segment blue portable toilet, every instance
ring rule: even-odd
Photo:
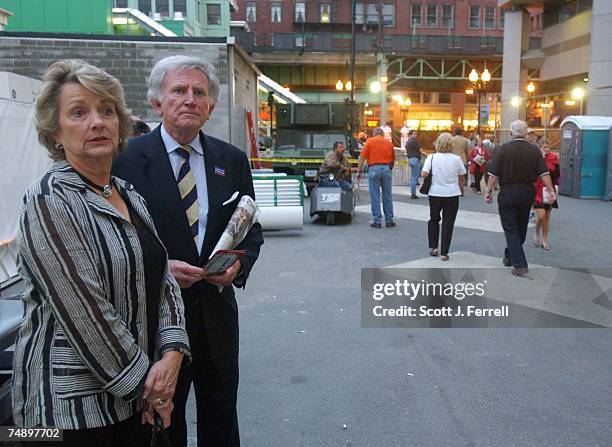
[[[603,198],[607,195],[606,188],[606,182],[608,167],[608,150],[610,134],[612,127],[612,117],[598,116],[581,116],[567,116],[561,124],[560,166],[561,182],[559,186],[559,193],[577,198]]]

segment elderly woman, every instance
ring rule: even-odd
[[[463,194],[465,169],[462,159],[453,153],[452,135],[446,132],[439,135],[435,143],[436,153],[428,156],[424,164],[421,176],[425,179],[428,175],[432,175],[431,186],[429,191],[430,217],[428,224],[428,234],[430,255],[435,256],[441,255],[441,260],[446,262],[449,258],[448,253],[451,242],[455,219],[458,211],[459,203],[459,196]],[[440,220],[442,220],[441,248],[438,252],[440,232]]]
[[[42,89],[36,104],[36,124],[40,141],[48,150],[53,162],[46,174],[32,185],[25,196],[20,218],[19,250],[20,272],[25,282],[25,318],[18,338],[14,357],[13,410],[16,425],[28,427],[41,426],[65,429],[63,445],[141,445],[145,420],[151,422],[153,410],[161,415],[165,425],[169,425],[173,394],[183,355],[189,355],[188,339],[184,326],[183,305],[178,285],[168,271],[166,250],[158,238],[144,201],[128,183],[110,175],[114,154],[123,148],[131,123],[119,81],[101,70],[79,60],[63,60],[50,65],[44,77]]]

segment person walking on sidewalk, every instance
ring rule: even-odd
[[[454,135],[452,138],[452,152],[457,155],[461,158],[465,168],[467,172],[470,148],[470,143],[468,139],[462,135],[462,131],[461,127],[456,127],[454,131]],[[465,175],[464,181],[464,185],[467,185],[467,174]]]
[[[444,132],[438,137],[435,144],[437,153],[428,156],[424,164],[421,176],[425,179],[428,175],[432,175],[431,186],[429,191],[430,219],[428,223],[428,235],[430,255],[434,256],[441,255],[441,260],[446,262],[449,258],[448,254],[459,204],[459,196],[463,194],[465,169],[461,158],[453,154],[452,137],[450,133]],[[440,234],[440,223],[442,219],[441,249],[438,253],[438,245]]]
[[[537,216],[535,224],[534,239],[534,245],[547,251],[550,250],[548,239],[551,213],[553,208],[558,208],[557,200],[551,201],[544,201],[544,184],[539,177],[535,184],[535,200],[533,206]],[[559,156],[551,152],[548,142],[543,139],[540,145],[540,149],[554,185],[558,185],[558,181],[560,174]],[[538,237],[541,229],[541,239]]]
[[[485,185],[488,180],[487,168],[487,164],[490,157],[489,153],[482,140],[478,139],[474,148],[470,152],[469,161],[470,159],[469,173],[474,176],[474,183],[472,186],[477,194],[481,194],[481,181],[484,174],[485,178]]]
[[[393,227],[396,225],[393,219],[392,178],[391,172],[393,168],[395,160],[395,155],[393,145],[385,138],[383,129],[379,127],[374,130],[373,136],[367,140],[361,152],[358,164],[358,178],[360,178],[364,162],[368,161],[368,185],[371,202],[371,210],[373,218],[371,225],[374,228],[382,228],[382,217],[380,208],[381,202],[381,189],[382,191],[382,203],[385,219],[386,227]]]
[[[555,192],[547,166],[538,147],[528,142],[525,137],[527,133],[527,123],[518,120],[511,123],[510,129],[513,140],[501,146],[489,168],[489,178],[483,199],[488,204],[492,203],[492,197],[491,192],[497,178],[500,186],[500,192],[498,196],[498,209],[507,244],[504,252],[503,263],[507,266],[513,266],[512,274],[519,276],[526,276],[528,272],[528,265],[523,248],[527,232],[530,208],[534,201],[534,184],[539,177],[544,185],[550,189],[552,201],[556,199]]]
[[[410,168],[411,188],[411,199],[418,199],[416,192],[418,179],[421,174],[422,165],[421,160],[423,153],[421,146],[417,141],[417,132],[411,129],[408,133],[408,140],[405,147],[407,152],[407,156]]]

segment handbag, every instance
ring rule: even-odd
[[[155,422],[152,429],[151,439],[150,443],[150,447],[173,447],[170,441],[167,433],[163,425],[163,422],[160,415],[157,413],[155,413]]]
[[[423,181],[419,190],[420,193],[424,195],[428,195],[432,183],[433,171],[433,160],[435,157],[435,153],[432,157],[431,164],[431,168],[429,174],[425,178]]]

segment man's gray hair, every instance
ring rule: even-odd
[[[527,135],[528,129],[527,123],[521,120],[516,120],[510,124],[510,128],[511,136],[515,138],[523,137]]]
[[[384,130],[380,127],[376,127],[373,132],[373,136],[383,136],[384,134]]]
[[[163,99],[163,83],[165,76],[169,71],[195,69],[199,70],[207,77],[209,84],[209,93],[210,102],[213,106],[217,102],[220,88],[220,84],[215,67],[211,64],[198,58],[180,55],[163,58],[155,64],[151,72],[148,83],[148,96],[149,102],[153,97],[160,101]]]

